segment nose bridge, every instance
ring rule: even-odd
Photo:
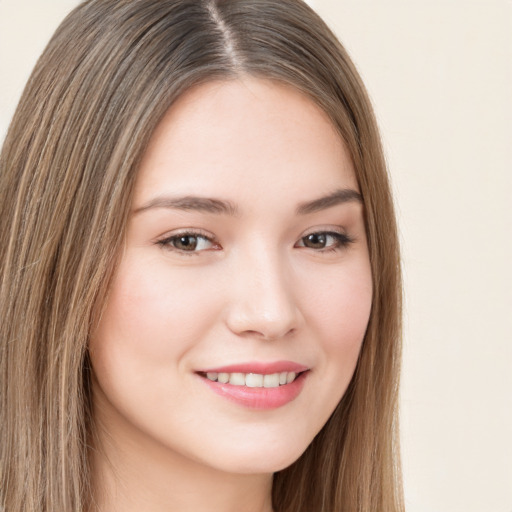
[[[248,333],[260,336],[267,339],[273,339],[285,336],[298,327],[300,315],[291,277],[289,264],[286,253],[275,247],[261,245],[256,249],[240,253],[237,259],[234,290],[229,315],[229,323],[231,330],[239,334]]]

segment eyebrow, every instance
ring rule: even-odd
[[[182,210],[187,211],[193,210],[207,213],[220,214],[235,216],[238,214],[238,208],[233,202],[216,199],[192,196],[176,197],[157,197],[141,207],[135,210],[134,215],[150,209],[159,208],[165,208]]]
[[[232,216],[236,216],[240,213],[238,207],[230,201],[196,196],[172,197],[157,197],[132,212],[136,214],[152,209],[159,208],[177,209],[187,211],[196,211],[215,214],[222,214]],[[353,189],[339,189],[328,195],[311,201],[300,203],[295,211],[299,215],[304,215],[313,213],[327,209],[343,203],[352,202],[363,202],[361,194]]]
[[[339,189],[330,194],[315,200],[299,204],[297,208],[296,213],[300,215],[304,215],[314,213],[320,211],[348,202],[355,202],[364,203],[360,193],[353,189]]]

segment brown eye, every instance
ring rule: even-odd
[[[198,237],[194,236],[186,235],[185,236],[181,236],[174,238],[171,242],[173,246],[177,249],[187,251],[195,251],[198,245]]]
[[[303,247],[320,251],[333,249],[334,250],[343,248],[349,245],[354,240],[345,234],[334,232],[314,232],[316,233],[311,233],[301,238],[297,244],[298,247]]]
[[[314,233],[309,235],[308,235],[302,239],[304,246],[315,249],[322,249],[326,247],[328,235],[324,233]]]
[[[211,249],[216,247],[216,244],[209,238],[203,235],[191,233],[184,233],[182,234],[174,235],[158,242],[158,244],[170,250],[186,253],[197,253],[201,251]]]

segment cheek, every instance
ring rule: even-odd
[[[176,366],[180,360],[180,356],[194,345],[209,327],[216,317],[215,304],[208,291],[201,288],[201,280],[192,283],[185,272],[170,273],[168,268],[159,262],[130,261],[127,257],[121,264],[112,284],[106,304],[98,326],[91,339],[90,347],[91,357],[103,366],[115,367],[122,365],[141,371],[144,364],[153,369]]]
[[[372,302],[372,280],[369,265],[360,265],[349,269],[341,274],[333,277],[307,296],[306,300],[309,304],[308,309],[314,317],[311,320],[323,334],[322,339],[327,348],[335,352],[353,346],[358,348],[362,341],[366,330],[370,314]]]
[[[356,366],[363,340],[366,332],[372,305],[372,280],[370,266],[363,259],[363,263],[345,268],[335,269],[335,274],[321,286],[307,296],[309,307],[310,316],[307,320],[310,325],[314,327],[317,333],[322,355],[322,374],[324,390],[321,395],[326,402],[328,410],[334,409],[344,393],[351,379]]]
[[[371,285],[362,287],[358,286],[348,286],[344,289],[337,290],[334,294],[334,298],[330,304],[326,304],[325,307],[329,315],[329,324],[331,327],[326,338],[330,350],[334,351],[353,350],[358,352],[364,337],[367,327],[371,309],[372,297]]]

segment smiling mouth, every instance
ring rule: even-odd
[[[251,388],[278,388],[278,387],[293,383],[303,372],[288,372],[287,371],[270,374],[246,373],[235,372],[231,373],[219,372],[199,372],[199,375],[213,382],[217,382],[221,384],[229,384],[235,386],[243,386]]]
[[[284,406],[297,398],[301,392],[311,369],[299,364],[287,362],[278,362],[271,364],[260,364],[256,363],[240,364],[214,369],[195,372],[210,390],[237,405],[254,410],[271,410]]]

